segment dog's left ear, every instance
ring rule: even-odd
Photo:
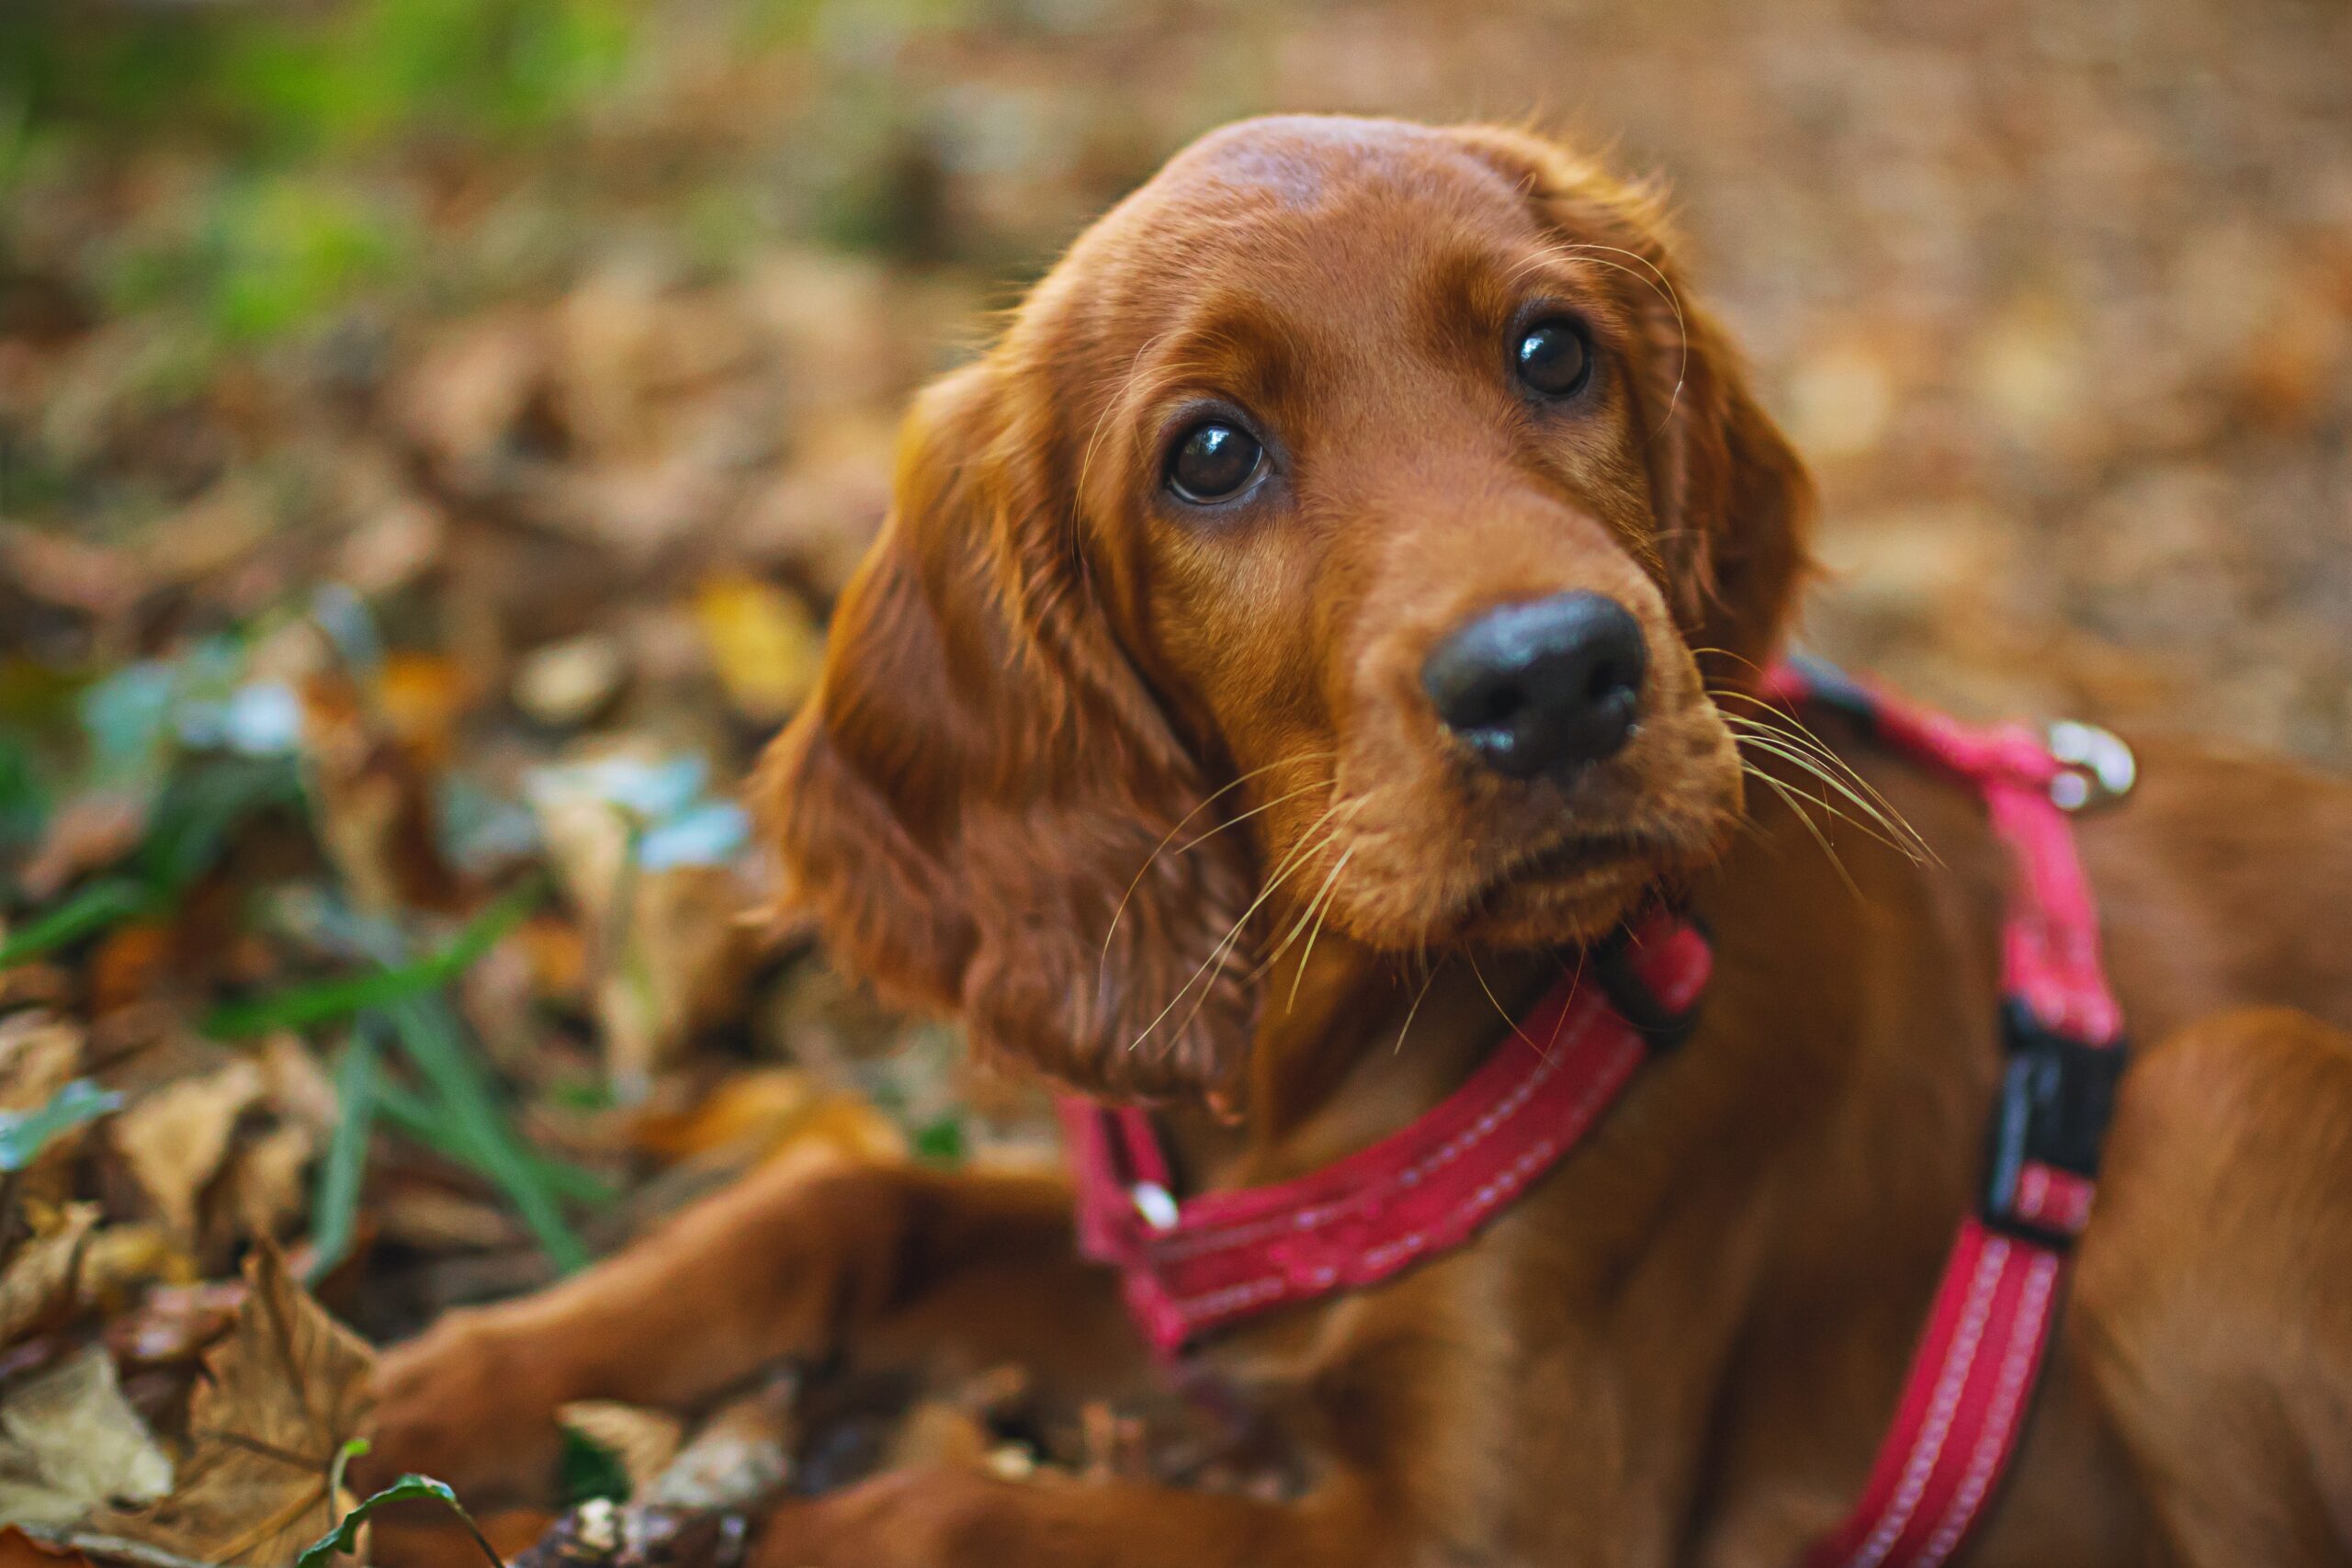
[[[1809,569],[1814,490],[1800,458],[1750,392],[1737,353],[1680,278],[1658,201],[1555,143],[1514,130],[1476,126],[1456,132],[1469,150],[1519,186],[1566,243],[1592,245],[1593,259],[1608,267],[1640,327],[1643,343],[1628,379],[1650,472],[1652,498],[1672,602],[1712,685],[1748,685],[1781,645]]]

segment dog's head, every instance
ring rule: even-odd
[[[1251,973],[1285,935],[1317,920],[1375,950],[1522,947],[1585,941],[1719,852],[1741,805],[1739,760],[1713,692],[1737,685],[1773,649],[1803,570],[1809,488],[1796,457],[1745,390],[1728,347],[1682,286],[1649,201],[1555,145],[1511,131],[1297,117],[1246,122],[1205,137],[1097,223],[1033,292],[993,352],[928,389],[909,420],[890,519],[840,605],[820,693],[773,749],[759,792],[794,886],[845,961],[902,996],[963,1013],[976,1040],[1089,1089],[1148,1097],[1230,1086],[1247,1057],[1259,1005]]]

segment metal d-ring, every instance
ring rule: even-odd
[[[2051,755],[2064,767],[2050,781],[2052,801],[2072,813],[2116,800],[2129,793],[2137,780],[2138,765],[2132,750],[2120,737],[2101,727],[2075,720],[2059,720],[2047,727],[2046,744]]]

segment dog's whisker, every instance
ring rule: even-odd
[[[1822,802],[1826,808],[1916,863],[1926,863],[1933,854],[1911,825],[1885,804],[1866,797],[1825,766],[1817,753],[1808,752],[1784,732],[1734,715],[1724,716],[1738,733],[1739,743],[1784,761],[1823,783],[1849,801],[1863,815],[1860,818],[1837,809],[1829,801]]]
[[[1403,1045],[1422,1004],[1432,987],[1438,971],[1438,966],[1428,966],[1425,971],[1423,980],[1409,1007],[1392,1050],[1392,1055],[1401,1055]]]
[[[1919,857],[1939,865],[1943,863],[1929,843],[1872,783],[1795,716],[1752,694],[1735,691],[1710,692],[1716,700],[1734,699],[1749,704],[1758,711],[1747,715],[1724,714],[1725,719],[1761,728],[1802,748],[1838,773],[1873,804],[1883,824],[1906,840]]]
[[[1295,1007],[1297,995],[1317,939],[1329,912],[1340,876],[1358,846],[1351,845],[1336,863],[1322,892],[1319,896],[1313,925],[1309,931],[1302,955],[1294,972],[1293,984],[1285,1007]]]
[[[1506,1024],[1513,1034],[1548,1061],[1551,1054],[1546,1046],[1540,1044],[1523,1030],[1520,1022],[1502,1003],[1479,968],[1475,953],[1465,952],[1465,958],[1483,992],[1493,1006],[1497,1014]]]
[[[1328,750],[1292,755],[1243,773],[1205,796],[1172,826],[1136,874],[1122,897],[1105,934],[1098,962],[1098,981],[1102,965],[1106,964],[1111,943],[1123,915],[1150,868],[1189,822],[1226,795],[1267,772],[1302,762],[1328,759],[1336,753]],[[1273,805],[1319,786],[1319,780],[1267,805]],[[1203,833],[1176,852],[1183,854],[1211,835]],[[1249,816],[1267,807],[1261,807],[1242,815]]]
[[[1226,959],[1251,918],[1299,868],[1307,863],[1313,853],[1338,835],[1336,827],[1318,840],[1314,836],[1349,803],[1336,801],[1301,836],[1300,843],[1283,862],[1248,908],[1238,917],[1208,956],[1128,1046],[1132,1053],[1149,1035],[1212,966],[1221,976]],[[1204,988],[1202,997],[1187,1018],[1186,1028],[1206,999],[1207,988]]]
[[[1758,779],[1779,795],[1818,845],[1848,889],[1858,901],[1863,898],[1861,889],[1826,836],[1801,803],[1812,800],[1763,771],[1743,761],[1743,772],[1748,776]]]

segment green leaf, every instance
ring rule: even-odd
[[[378,1507],[388,1503],[421,1500],[438,1501],[453,1511],[466,1527],[494,1568],[503,1568],[502,1561],[449,1486],[438,1480],[410,1472],[356,1505],[334,1529],[300,1554],[294,1568],[325,1568],[335,1556],[355,1551],[359,1529]]]
[[[76,1079],[62,1087],[41,1109],[28,1112],[0,1112],[0,1173],[24,1170],[52,1138],[116,1110],[121,1104],[121,1095],[102,1089],[91,1079]]]
[[[313,1286],[345,1258],[352,1244],[364,1179],[369,1138],[376,1112],[376,1091],[381,1051],[380,1031],[371,1021],[357,1028],[336,1066],[335,1084],[339,1115],[319,1170],[311,1205],[311,1226],[315,1256],[309,1278]]]
[[[967,1156],[967,1143],[963,1122],[958,1117],[951,1114],[933,1121],[915,1130],[912,1135],[913,1149],[918,1157],[925,1161],[952,1168],[962,1164]]]
[[[280,1028],[301,1029],[372,1008],[381,1008],[437,989],[460,976],[534,908],[544,896],[544,885],[535,881],[519,887],[484,910],[442,950],[409,963],[341,976],[215,1010],[204,1021],[202,1032],[216,1039],[244,1039]]]
[[[559,1497],[561,1507],[569,1509],[597,1498],[627,1503],[632,1489],[626,1466],[617,1452],[568,1426],[562,1428],[559,1469]]]

